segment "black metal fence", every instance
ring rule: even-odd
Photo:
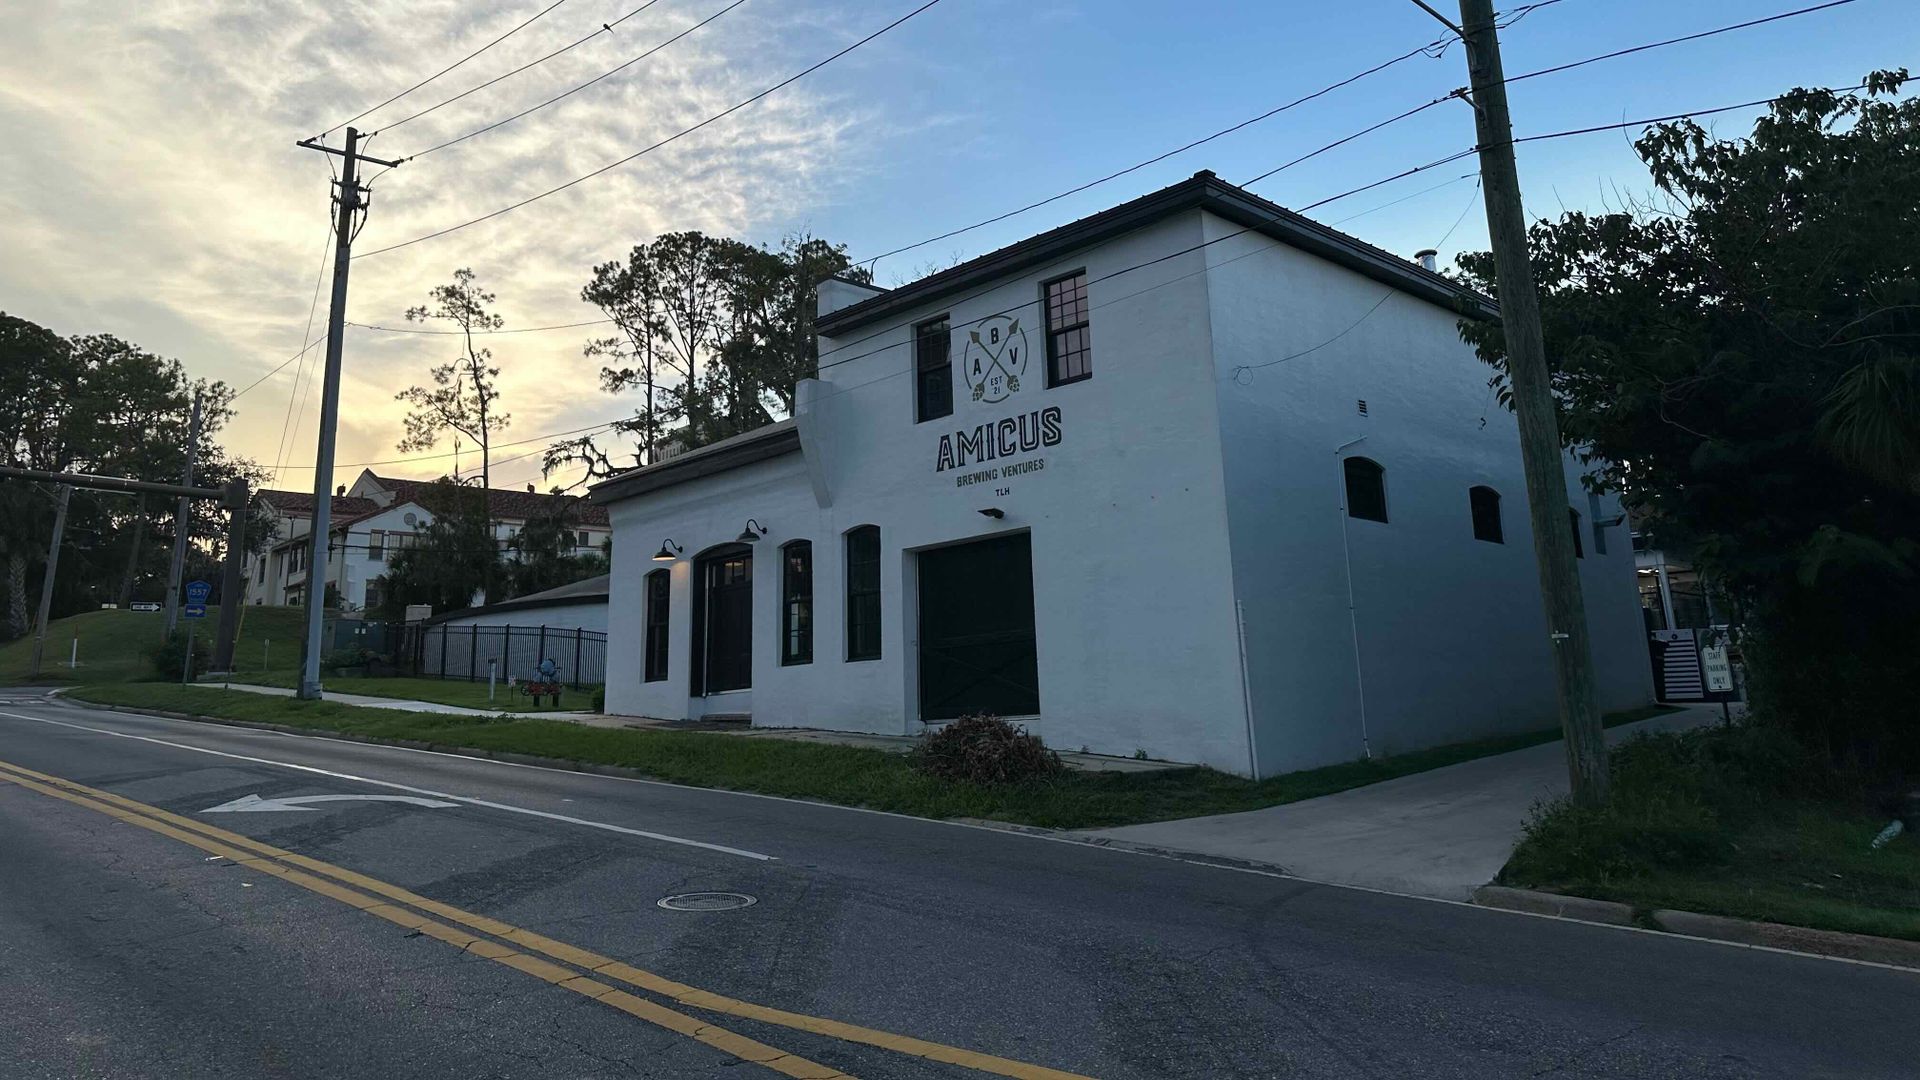
[[[606,633],[599,631],[544,626],[460,625],[362,621],[346,635],[336,635],[336,648],[351,640],[374,658],[371,673],[476,681],[487,680],[490,671],[503,683],[511,679],[524,681],[534,676],[542,659],[553,659],[561,681],[575,688],[604,683],[606,668]]]

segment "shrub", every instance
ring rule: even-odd
[[[592,696],[592,711],[603,714],[606,710],[605,705],[605,686],[599,686],[594,689]]]
[[[375,662],[376,656],[363,646],[356,643],[324,654],[322,658],[322,667],[331,670],[346,668],[367,666]]]
[[[184,630],[176,630],[148,652],[156,675],[160,678],[177,682],[183,679],[183,665],[187,657],[187,646],[188,636]],[[192,670],[196,675],[206,670],[209,653],[204,635],[195,635],[192,642]]]
[[[1014,783],[1052,778],[1065,770],[1057,754],[1046,748],[1039,738],[1002,719],[990,716],[965,716],[922,736],[911,755],[911,763],[917,771],[943,779],[983,784]]]

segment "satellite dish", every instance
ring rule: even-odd
[[[404,514],[404,523],[410,527],[417,527],[418,521],[416,514],[410,511]]]

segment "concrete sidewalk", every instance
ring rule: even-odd
[[[1327,796],[1254,811],[1081,832],[1082,837],[1272,865],[1303,878],[1463,901],[1500,871],[1520,837],[1533,805],[1564,795],[1569,787],[1562,742],[1554,742],[1386,781]],[[1609,745],[1641,732],[1677,730],[1719,721],[1717,706],[1696,706],[1606,731]]]
[[[597,718],[599,714],[587,712],[545,711],[537,712],[479,709],[425,701],[323,691],[323,699],[330,702],[365,707],[376,707],[408,711],[470,716],[511,716],[580,721],[586,718]],[[294,689],[232,682],[220,682],[222,688],[272,696],[292,697],[295,693]],[[210,682],[199,685],[215,685]]]

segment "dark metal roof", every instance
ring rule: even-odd
[[[620,473],[589,488],[588,500],[602,505],[799,451],[800,443],[797,427],[791,418],[685,452],[661,462]]]
[[[1234,223],[1470,317],[1497,318],[1497,308],[1490,298],[1407,260],[1285,208],[1224,181],[1210,171],[1200,171],[1187,180],[1006,247],[818,318],[815,329],[824,336],[834,337],[1007,276],[1011,276],[1188,210],[1204,209]]]
[[[608,602],[610,575],[602,574],[548,590],[485,606],[452,611],[424,620],[429,625],[459,618],[501,613],[547,606],[568,606]]]
[[[517,490],[488,488],[488,514],[496,520],[527,520],[554,515],[564,509],[571,524],[586,526],[608,526],[608,520],[603,508],[588,505],[574,496],[546,494]],[[431,501],[434,482],[372,474],[374,481],[383,489],[394,494],[393,505],[410,502],[425,506]]]

